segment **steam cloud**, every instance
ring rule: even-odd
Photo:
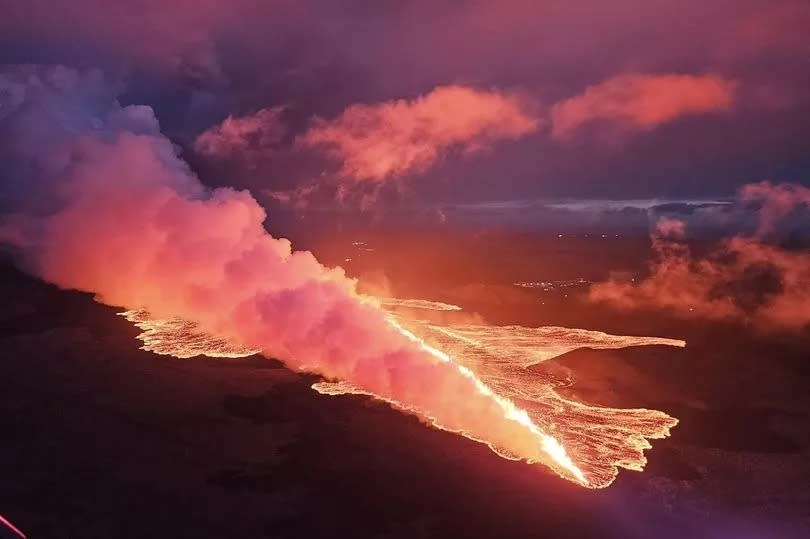
[[[810,205],[810,189],[799,185],[762,182],[744,186],[738,194],[739,202],[759,204],[757,225],[752,234],[736,236],[720,243],[706,256],[696,258],[683,240],[686,230],[685,223],[671,219],[660,219],[652,236],[653,248],[656,256],[648,277],[638,284],[615,279],[594,285],[590,292],[590,300],[608,303],[623,309],[665,308],[680,316],[716,319],[734,319],[751,323],[760,329],[800,330],[810,325],[810,252],[786,249],[765,240],[776,240],[774,233],[780,220]]]
[[[59,286],[92,292],[105,304],[147,309],[157,317],[183,317],[206,331],[282,359],[290,367],[345,381],[384,398],[405,404],[420,416],[446,428],[495,445],[529,460],[549,462],[542,445],[561,451],[553,438],[543,436],[521,411],[482,386],[481,382],[454,362],[440,356],[392,323],[375,301],[357,294],[354,282],[339,268],[325,268],[310,252],[292,251],[289,240],[272,237],[264,228],[265,212],[248,192],[228,189],[205,189],[162,134],[150,107],[119,105],[99,72],[80,73],[66,68],[23,67],[6,71],[0,78],[2,153],[6,173],[3,189],[15,195],[14,211],[4,211],[0,239],[10,244],[26,269]]]

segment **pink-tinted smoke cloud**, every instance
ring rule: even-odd
[[[679,316],[715,319],[731,319],[746,322],[761,330],[800,330],[810,325],[810,253],[805,250],[791,250],[762,241],[773,232],[778,222],[792,213],[804,210],[810,205],[810,189],[798,185],[762,183],[745,185],[739,192],[739,202],[760,204],[756,230],[751,235],[739,235],[722,242],[704,256],[695,256],[684,239],[686,227],[682,221],[664,218],[658,222],[651,239],[656,259],[651,263],[649,276],[637,283],[614,279],[594,285],[590,291],[590,300],[604,302],[621,309],[664,309]]]
[[[287,191],[273,191],[268,194],[284,203],[302,207],[318,196],[345,202],[359,202],[365,209],[375,203],[382,188],[388,184],[398,191],[402,186],[401,179],[409,175],[424,173],[449,151],[466,155],[490,149],[496,141],[518,139],[537,130],[541,124],[534,101],[522,94],[451,85],[438,87],[414,99],[401,99],[373,104],[352,104],[331,121],[316,116],[305,131],[296,137],[291,147],[284,147],[285,154],[281,156],[279,144],[287,131],[281,119],[283,107],[263,109],[254,114],[240,117],[230,117],[200,134],[193,145],[196,152],[214,160],[223,160],[253,169],[260,163],[293,156],[323,163],[324,167],[315,177]]]
[[[542,434],[517,407],[491,392],[472,374],[395,325],[375,301],[360,295],[342,269],[323,267],[309,251],[293,251],[289,240],[273,237],[264,229],[265,212],[249,193],[226,188],[210,190],[202,185],[160,131],[150,107],[121,106],[110,99],[96,99],[82,91],[82,75],[68,71],[55,78],[51,69],[28,68],[2,74],[2,82],[17,90],[0,95],[4,101],[2,127],[14,132],[26,162],[7,176],[30,202],[3,216],[0,239],[11,243],[25,268],[57,285],[94,293],[103,303],[130,308],[145,308],[158,317],[178,316],[197,323],[206,331],[263,351],[265,355],[280,358],[290,367],[346,382],[401,405],[442,427],[488,443],[526,459],[549,462],[550,451],[563,452],[554,439]],[[36,173],[39,183],[30,183],[27,173]]]
[[[547,111],[540,111],[538,102],[526,93],[484,90],[458,85],[439,86],[415,99],[400,99],[371,104],[354,103],[333,119],[313,118],[305,131],[295,137],[292,146],[284,148],[288,158],[293,153],[310,157],[309,161],[323,163],[324,168],[290,189],[271,191],[270,195],[286,204],[303,207],[318,197],[353,203],[358,202],[365,208],[374,205],[385,187],[398,194],[415,175],[425,173],[446,155],[463,156],[492,148],[497,141],[514,140],[539,132],[547,123],[551,125],[551,136],[559,140],[567,139],[584,126],[599,121],[607,121],[626,129],[648,130],[679,117],[728,110],[734,102],[738,83],[718,75],[636,74],[616,76],[587,88],[583,93],[557,102]],[[260,161],[282,160],[279,144],[287,132],[280,118],[283,108],[264,108],[252,115],[231,117],[203,132],[196,140],[194,147],[197,152],[211,158],[231,161],[254,171]]]
[[[194,143],[194,149],[201,154],[223,158],[236,157],[246,160],[252,160],[264,156],[281,142],[287,131],[286,127],[281,118],[284,107],[263,108],[253,114],[244,116],[228,116],[223,122],[204,131],[197,137]]]
[[[749,184],[742,187],[739,194],[740,199],[744,201],[757,201],[761,203],[757,228],[754,235],[758,238],[763,239],[774,233],[780,221],[798,209],[810,206],[810,188],[797,184],[783,183],[775,185],[767,181],[758,183]]]
[[[540,122],[532,111],[533,106],[525,97],[507,92],[480,90],[463,86],[439,86],[424,95],[411,100],[402,99],[372,105],[360,104],[351,105],[333,120],[316,119],[310,129],[300,137],[298,142],[303,145],[322,149],[340,163],[339,176],[345,180],[380,182],[397,175],[423,171],[438,159],[444,151],[455,148],[467,153],[483,150],[500,140],[514,140],[538,130]]]
[[[581,127],[598,120],[618,122],[624,127],[640,130],[646,130],[685,115],[693,115],[728,110],[733,103],[735,83],[719,75],[643,74],[627,74],[614,77],[586,88],[584,92],[555,104],[551,111],[552,135],[556,137],[567,137]]]

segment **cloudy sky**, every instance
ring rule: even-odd
[[[249,187],[258,199],[296,206],[333,203],[362,208],[389,202],[471,204],[491,201],[548,198],[703,198],[731,196],[741,185],[766,180],[810,184],[810,4],[803,0],[502,1],[266,0],[144,0],[122,3],[97,0],[0,0],[0,62],[7,64],[62,64],[84,72],[97,68],[119,94],[121,103],[151,105],[164,133],[183,148],[183,154],[207,184]]]

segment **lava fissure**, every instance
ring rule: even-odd
[[[553,389],[560,382],[550,377],[528,371],[527,367],[581,347],[608,348],[648,345],[686,346],[684,341],[674,339],[610,335],[602,332],[558,327],[525,328],[521,326],[443,325],[406,318],[392,311],[387,320],[405,337],[440,361],[452,366],[461,375],[471,380],[479,392],[495,400],[504,416],[532,432],[547,458],[537,459],[510,450],[489,439],[443,423],[440,419],[410,404],[342,380],[326,380],[313,384],[313,389],[327,395],[362,394],[384,401],[396,408],[419,416],[435,427],[457,433],[486,444],[497,454],[507,459],[545,462],[562,477],[591,488],[604,488],[612,483],[620,468],[642,471],[646,463],[645,450],[651,447],[649,440],[667,437],[678,420],[662,412],[640,408],[620,409],[588,405],[563,398]],[[242,357],[260,352],[201,332],[195,324],[178,319],[151,320],[148,312],[141,310],[121,313],[145,331],[139,335],[145,350],[185,358],[201,355],[216,357]],[[393,307],[410,306],[415,302],[422,308],[445,310],[441,303],[422,300],[387,300],[386,304]]]

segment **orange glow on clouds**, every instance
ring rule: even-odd
[[[442,151],[456,146],[466,153],[482,150],[499,140],[514,140],[537,130],[540,124],[539,119],[531,111],[532,105],[526,98],[514,93],[480,90],[463,86],[438,86],[426,94],[411,100],[400,99],[372,105],[360,104],[351,105],[338,117],[332,120],[316,119],[310,129],[298,139],[302,145],[322,148],[342,164],[339,173],[344,180],[381,182],[394,175],[423,171],[437,159]]]
[[[630,128],[645,130],[685,115],[690,115],[727,110],[733,103],[735,83],[718,75],[675,75],[628,74],[617,76],[586,88],[583,93],[555,104],[551,110],[552,134],[556,137],[566,137],[581,127],[596,120],[606,120],[617,121]]]
[[[639,282],[611,279],[593,286],[589,294],[590,300],[610,304],[620,309],[663,309],[685,318],[730,319],[749,323],[759,330],[801,330],[810,324],[810,254],[805,250],[790,250],[765,241],[776,232],[778,224],[791,213],[810,207],[810,189],[800,185],[762,182],[743,186],[738,193],[738,202],[760,204],[756,229],[749,235],[740,234],[720,242],[704,256],[695,256],[685,239],[686,223],[667,218],[659,220],[651,237],[655,258],[651,263],[649,276]]]
[[[283,106],[262,109],[250,115],[244,116],[229,116],[219,124],[211,127],[196,137],[194,144],[194,149],[203,154],[221,156],[238,155],[242,158],[250,158],[252,152],[269,152],[273,146],[279,144],[287,130],[280,117],[284,110]]]

